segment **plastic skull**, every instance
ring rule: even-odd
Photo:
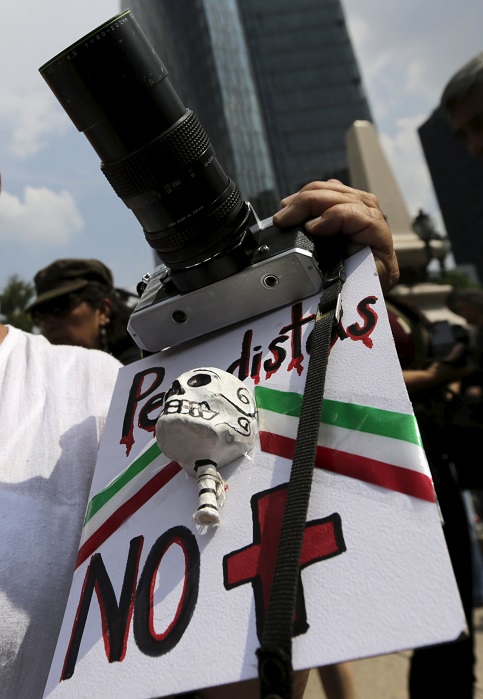
[[[218,469],[250,451],[254,444],[257,433],[257,407],[252,393],[238,378],[220,369],[210,367],[194,369],[183,374],[175,380],[165,396],[163,405],[156,427],[156,437],[159,447],[166,456],[176,461],[189,473],[198,479],[200,498],[200,507],[194,518],[201,523],[219,523],[216,504],[221,507],[224,497],[224,483],[218,473]],[[205,494],[209,489],[216,492],[216,499]],[[205,496],[201,502],[202,489]]]

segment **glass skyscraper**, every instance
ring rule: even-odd
[[[362,89],[360,75],[346,26],[340,0],[239,0],[238,4],[263,112],[278,184],[283,194],[291,193],[313,179],[327,179],[332,176],[348,181],[345,142],[346,132],[356,119],[372,121],[368,104]]]
[[[270,215],[277,208],[280,197],[292,193],[311,180],[335,177],[349,183],[345,143],[346,132],[356,119],[372,120],[339,0],[224,0],[132,0],[130,8],[168,69],[172,83],[187,107],[195,112],[212,142],[221,165],[262,217]]]

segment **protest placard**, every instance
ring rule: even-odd
[[[148,698],[256,677],[258,649],[270,590],[310,350],[310,336],[319,297],[313,297],[232,327],[197,341],[169,349],[121,369],[99,453],[72,586],[45,694],[53,698],[78,696]],[[367,248],[346,261],[347,280],[343,289],[343,315],[330,353],[313,482],[301,558],[300,585],[293,641],[293,664],[298,669],[397,651],[454,639],[465,631],[465,620],[443,535],[432,480],[396,354],[372,254]],[[198,500],[197,480],[161,453],[153,434],[165,393],[180,374],[198,367],[217,367],[237,376],[254,393],[258,409],[258,437],[253,450],[221,469],[227,487],[219,526],[199,526],[192,519]]]

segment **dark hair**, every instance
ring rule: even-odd
[[[464,65],[454,74],[445,87],[440,100],[440,110],[442,115],[448,119],[450,119],[453,111],[458,102],[465,97],[478,85],[483,83],[483,52],[481,52]]]
[[[110,316],[110,321],[106,328],[105,342],[106,346],[101,348],[114,356],[126,364],[137,360],[142,357],[141,351],[137,346],[127,330],[128,321],[133,309],[128,304],[125,299],[128,293],[122,290],[114,289],[95,282],[91,282],[82,289],[74,294],[94,308],[98,308],[103,299],[109,299],[112,309]]]

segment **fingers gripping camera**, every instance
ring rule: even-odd
[[[179,463],[187,473],[198,479],[198,508],[193,517],[198,524],[220,524],[219,509],[224,505],[225,483],[218,469],[246,454],[252,449],[258,432],[256,403],[252,393],[241,380],[218,368],[197,368],[183,374],[175,380],[166,394],[161,412],[156,425],[156,439],[161,450],[169,458]]]

